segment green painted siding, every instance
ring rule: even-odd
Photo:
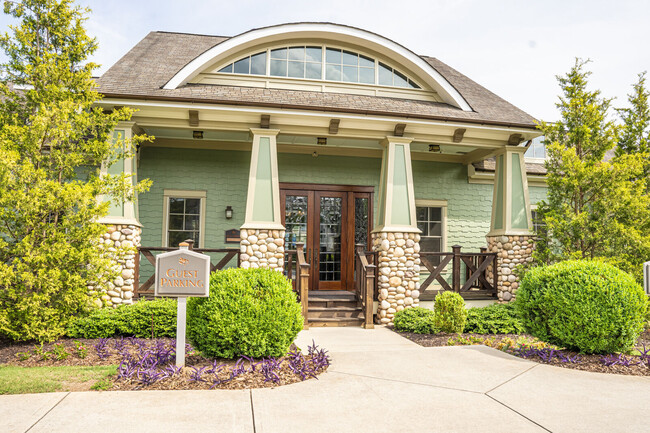
[[[224,243],[224,231],[230,229],[239,229],[244,221],[251,152],[235,151],[224,151],[144,147],[141,151],[140,165],[138,175],[140,179],[150,179],[154,182],[149,192],[139,195],[140,221],[143,225],[142,246],[162,246],[163,190],[168,189],[206,191],[205,242],[205,247],[220,248],[237,245]],[[233,217],[230,221],[225,218],[225,209],[229,204],[233,207]]]
[[[294,182],[322,184],[340,184],[373,186],[375,192],[373,204],[375,223],[377,219],[377,207],[381,162],[380,158],[370,158],[327,156],[322,155],[315,158],[310,155],[278,153],[278,170],[280,182]]]
[[[543,200],[545,200],[547,195],[547,188],[545,187],[529,187],[529,194],[531,205],[535,205]]]
[[[162,246],[163,189],[206,190],[205,246],[214,248],[233,247],[237,245],[224,243],[224,230],[237,229],[243,224],[251,156],[249,152],[143,147],[137,177],[153,179],[152,190],[139,196],[140,220],[143,226],[142,244],[146,246]],[[492,205],[492,185],[469,184],[467,180],[467,169],[465,165],[422,161],[412,161],[415,199],[446,200],[448,204],[447,217],[447,249],[456,244],[462,245],[465,250],[475,251],[485,245],[485,236],[489,230]],[[376,219],[381,160],[377,158],[326,156],[314,157],[310,155],[278,153],[278,169],[280,182],[294,182],[324,184],[368,185],[375,188],[374,214]],[[531,204],[535,204],[546,196],[546,187],[530,187]],[[233,206],[234,216],[230,221],[225,219],[224,212],[227,205]]]
[[[412,161],[415,195],[416,203],[418,199],[439,200],[447,200],[447,250],[451,251],[451,246],[457,244],[462,246],[464,251],[475,251],[486,245],[485,236],[489,232],[492,206],[492,185],[469,184],[467,178],[467,167],[459,164],[419,161]]]

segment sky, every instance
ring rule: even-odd
[[[254,28],[299,21],[331,22],[353,26],[377,33],[403,45],[418,54],[436,57],[538,119],[552,121],[560,118],[556,105],[560,90],[555,76],[567,74],[577,57],[590,60],[590,88],[601,90],[603,96],[614,99],[612,107],[625,107],[638,73],[650,69],[650,1],[546,0],[493,1],[489,0],[388,0],[262,1],[240,0],[223,1],[207,0],[77,0],[78,4],[90,7],[92,12],[86,24],[89,33],[97,38],[100,47],[92,60],[102,65],[96,75],[101,74],[151,31],[170,31],[225,36],[234,36]],[[5,31],[11,20],[1,17],[0,28]]]

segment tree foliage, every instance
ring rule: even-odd
[[[107,113],[94,104],[100,99],[91,72],[98,66],[86,60],[97,48],[96,40],[87,35],[83,25],[88,10],[75,6],[71,0],[25,0],[4,3],[4,12],[17,19],[17,24],[0,37],[0,45],[8,59],[0,67],[0,334],[16,340],[52,340],[63,334],[71,317],[87,309],[86,284],[111,274],[111,264],[101,256],[94,244],[105,229],[95,221],[106,214],[109,205],[96,200],[100,194],[120,200],[133,199],[136,191],[146,189],[147,181],[134,189],[126,176],[99,176],[99,168],[103,161],[115,161],[129,154],[140,137],[131,142],[112,139],[112,131],[119,121],[129,120],[132,113],[129,109],[117,109]]]
[[[638,81],[633,86],[633,93],[628,96],[629,107],[616,109],[623,120],[623,132],[616,148],[616,155],[621,156],[625,154],[641,154],[645,157],[644,170],[644,175],[647,180],[650,175],[650,108],[648,102],[650,94],[646,87],[646,72],[638,74]]]
[[[548,157],[546,162],[548,187],[547,200],[538,207],[546,227],[540,238],[536,256],[536,262],[548,263],[571,258],[601,258],[622,268],[640,278],[641,263],[650,256],[650,201],[646,191],[647,178],[643,175],[647,155],[637,151],[613,153],[613,149],[621,142],[630,150],[638,140],[634,130],[638,116],[628,113],[629,122],[618,126],[609,116],[611,100],[602,98],[599,91],[588,90],[589,71],[585,71],[586,62],[578,59],[567,75],[557,78],[563,93],[557,106],[561,113],[561,120],[554,123],[541,122],[540,129],[545,133]]]

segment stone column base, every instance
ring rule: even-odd
[[[512,236],[503,235],[499,236],[487,236],[488,252],[497,254],[498,281],[496,281],[498,301],[500,303],[506,303],[516,300],[516,292],[519,286],[519,277],[513,273],[517,266],[526,264],[532,262],[532,252],[534,248],[534,237],[530,235],[526,236]],[[494,276],[492,270],[488,269],[488,277],[494,283]]]
[[[392,324],[395,313],[406,308],[419,306],[420,270],[420,248],[419,243],[420,235],[416,233],[377,232],[372,234],[373,251],[378,251],[379,289],[379,296],[378,316],[381,324]]]
[[[240,232],[241,239],[240,244],[240,268],[270,268],[282,272],[284,264],[284,242],[285,230],[257,229],[241,229]]]
[[[114,263],[114,270],[117,275],[111,280],[88,286],[89,294],[95,298],[94,302],[97,307],[116,307],[123,304],[132,304],[134,293],[135,261],[136,248],[140,246],[142,229],[138,226],[131,224],[127,225],[115,224],[106,226],[106,232],[99,240],[98,246],[103,256]]]

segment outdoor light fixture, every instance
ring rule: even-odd
[[[226,219],[231,219],[233,216],[233,210],[231,206],[227,206],[225,210],[225,215]]]
[[[326,145],[327,143],[327,138],[325,137],[317,137],[317,144],[320,145]]]
[[[429,147],[429,152],[441,152],[441,150],[440,145],[432,144],[430,144]]]
[[[196,139],[203,139],[203,131],[195,131],[197,130],[193,131],[193,138]]]

